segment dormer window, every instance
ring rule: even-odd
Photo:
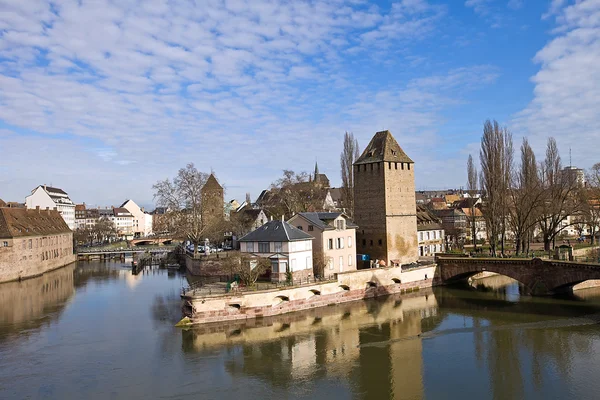
[[[393,156],[396,156],[396,152],[397,151],[393,150],[391,151]]]

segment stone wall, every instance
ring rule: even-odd
[[[0,283],[29,278],[41,275],[46,272],[65,266],[76,261],[76,256],[73,252],[72,241],[72,232],[62,234],[45,236],[29,236],[20,238],[8,239],[2,239],[2,242],[6,241],[8,246],[0,246]]]
[[[414,163],[385,162],[381,161],[369,164],[354,165],[355,190],[355,221],[359,227],[357,234],[357,253],[362,254],[369,254],[373,260],[377,259],[384,260],[389,266],[394,259],[403,265],[417,261],[418,253],[414,172]]]
[[[185,258],[185,262],[187,270],[194,276],[220,276],[231,275],[231,271],[224,267],[224,258],[216,258],[216,255],[205,258],[201,258],[195,259],[186,254]]]
[[[208,296],[184,296],[183,313],[190,317],[194,323],[203,323],[242,320],[254,318],[260,318],[331,305],[392,294],[410,292],[437,284],[439,280],[436,264],[404,272],[399,268],[380,268],[350,272],[338,274],[337,281],[256,292],[230,293],[226,295]]]

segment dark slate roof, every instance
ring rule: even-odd
[[[222,187],[217,180],[215,176],[211,173],[202,189],[202,191],[207,190],[220,190],[224,189]]]
[[[358,228],[358,226],[348,218],[345,214],[338,212],[303,212],[298,214],[310,221],[314,225],[321,229],[326,230],[333,230],[336,228],[327,222],[337,219],[341,214],[345,217],[346,221],[346,226],[349,228]]]
[[[241,242],[284,242],[304,240],[313,240],[314,238],[310,235],[296,228],[284,221],[276,220],[269,221],[262,226],[251,232],[238,240]]]
[[[376,133],[360,157],[356,160],[354,164],[363,164],[379,162],[383,161],[398,162],[414,163],[404,152],[390,132],[387,130],[385,131],[381,131]]]
[[[340,188],[330,188],[330,193],[333,201],[339,202],[342,198],[342,189]]]
[[[7,238],[44,235],[67,233],[71,231],[58,211],[52,210],[42,210],[18,208],[0,208],[0,238]]]
[[[63,189],[57,188],[56,188],[48,186],[41,186],[49,193],[55,193],[67,195],[67,193],[62,190]]]

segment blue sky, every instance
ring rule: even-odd
[[[600,160],[595,144],[600,136],[600,0],[567,1],[487,0],[450,1],[406,0],[380,2],[329,0],[178,1],[122,0],[73,1],[0,0],[0,137],[0,198],[20,202],[37,184],[50,183],[67,191],[75,202],[114,206],[129,198],[151,208],[153,182],[176,174],[177,169],[192,161],[202,171],[214,171],[227,190],[226,197],[242,199],[247,191],[254,197],[282,174],[282,169],[311,170],[318,159],[321,171],[327,173],[334,185],[339,185],[339,159],[344,131],[352,131],[363,148],[376,131],[388,128],[416,163],[416,186],[421,189],[465,186],[465,163],[469,152],[477,158],[483,122],[491,117],[511,129],[517,146],[526,135],[541,160],[548,135],[556,137],[566,165],[571,147],[574,164],[587,169]]]

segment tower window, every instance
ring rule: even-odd
[[[407,169],[410,170],[410,163],[407,163]]]
[[[404,163],[400,163],[401,165],[401,170],[404,170]]]
[[[389,169],[393,168],[392,167],[392,163],[390,162],[388,162]]]
[[[381,246],[382,246],[382,239],[379,239],[378,241],[378,245]]]
[[[398,164],[399,163],[395,162],[395,167],[396,171],[398,168]]]
[[[365,246],[366,246],[366,239],[363,239],[362,241],[362,245]]]
[[[370,240],[370,246],[373,246],[373,240]]]
[[[372,171],[374,170],[373,165],[373,163],[370,164],[371,168],[371,172]]]

